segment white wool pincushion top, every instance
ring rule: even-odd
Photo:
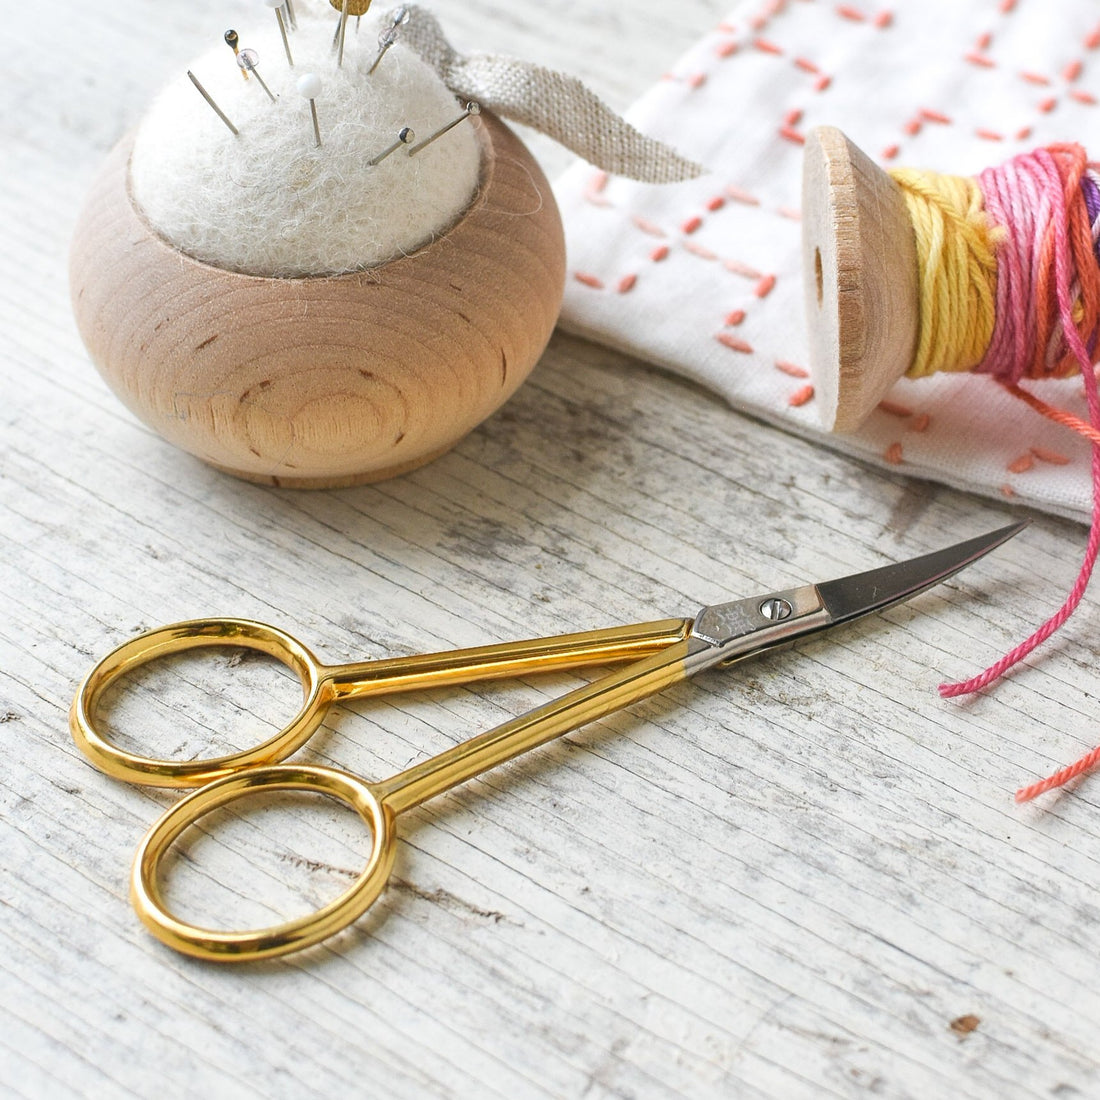
[[[378,53],[378,33],[391,23],[388,12],[364,16],[358,32],[354,18],[348,22],[342,67],[331,50],[338,14],[326,5],[329,18],[299,16],[298,30],[288,36],[295,66],[289,66],[273,11],[258,6],[255,26],[239,27],[239,48],[256,51],[256,70],[277,98],[273,104],[254,74],[246,82],[229,47],[221,43],[191,64],[192,71],[239,132],[235,136],[208,106],[184,73],[155,100],[137,131],[130,164],[132,198],[155,230],[179,250],[215,266],[256,275],[279,277],[335,274],[375,266],[418,249],[454,225],[477,191],[481,148],[473,125],[466,120],[412,157],[404,144],[374,167],[367,162],[393,144],[402,128],[411,127],[419,142],[461,114],[463,106],[430,67],[398,42],[388,49],[373,74],[367,74]],[[322,144],[317,148],[309,101],[298,90],[299,79],[308,72],[320,77],[321,89],[315,101]]]

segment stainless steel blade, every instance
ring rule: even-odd
[[[943,581],[1016,535],[1028,525],[1028,521],[1023,521],[919,557],[827,582],[819,582],[816,586],[832,624],[845,622],[904,601]]]

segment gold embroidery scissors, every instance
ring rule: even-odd
[[[838,579],[703,608],[697,616],[456,651],[324,667],[297,639],[275,628],[241,618],[193,620],[160,628],[126,642],[103,659],[80,685],[69,715],[74,740],[95,765],[114,777],[155,786],[200,786],[162,814],[139,844],[131,876],[131,899],[143,923],[163,942],[187,954],[219,961],[240,961],[284,954],[319,942],[356,920],[381,893],[395,861],[396,819],[404,812],[505,761],[644,698],[705,669],[721,667],[904,601],[939,583],[1018,533],[1027,523],[1018,523],[915,559]],[[330,795],[355,809],[371,831],[372,849],[365,868],[345,893],[312,914],[259,930],[227,931],[204,929],[181,920],[167,910],[158,881],[159,867],[174,841],[204,815],[244,796],[266,790],[304,790]],[[180,762],[135,756],[116,747],[98,733],[94,718],[105,691],[141,665],[180,651],[213,646],[255,648],[283,662],[301,678],[304,698],[299,712],[282,731],[252,749],[217,758]],[[377,783],[329,767],[280,763],[305,743],[335,702],[354,698],[591,665],[623,663],[627,666]]]

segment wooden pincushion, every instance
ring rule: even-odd
[[[479,190],[470,207],[449,231],[412,255],[354,273],[328,277],[264,278],[216,268],[178,251],[154,232],[131,201],[128,179],[129,139],[117,146],[94,183],[73,238],[70,268],[73,308],[82,337],[101,374],[131,411],[171,442],[222,470],[253,481],[287,487],[331,487],[380,480],[415,468],[449,449],[512,394],[537,362],[556,323],[564,287],[564,237],[550,186],[525,145],[493,114],[481,113],[482,170]]]
[[[919,324],[918,265],[913,229],[902,192],[892,178],[835,128],[823,127],[810,132],[805,146],[803,184],[803,267],[811,362],[816,392],[826,426],[838,431],[851,431],[859,426],[913,362]]]

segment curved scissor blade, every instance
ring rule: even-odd
[[[906,600],[943,581],[1017,534],[1029,524],[1027,520],[910,560],[874,569],[835,580],[817,583],[816,587],[832,623],[844,622]]]

